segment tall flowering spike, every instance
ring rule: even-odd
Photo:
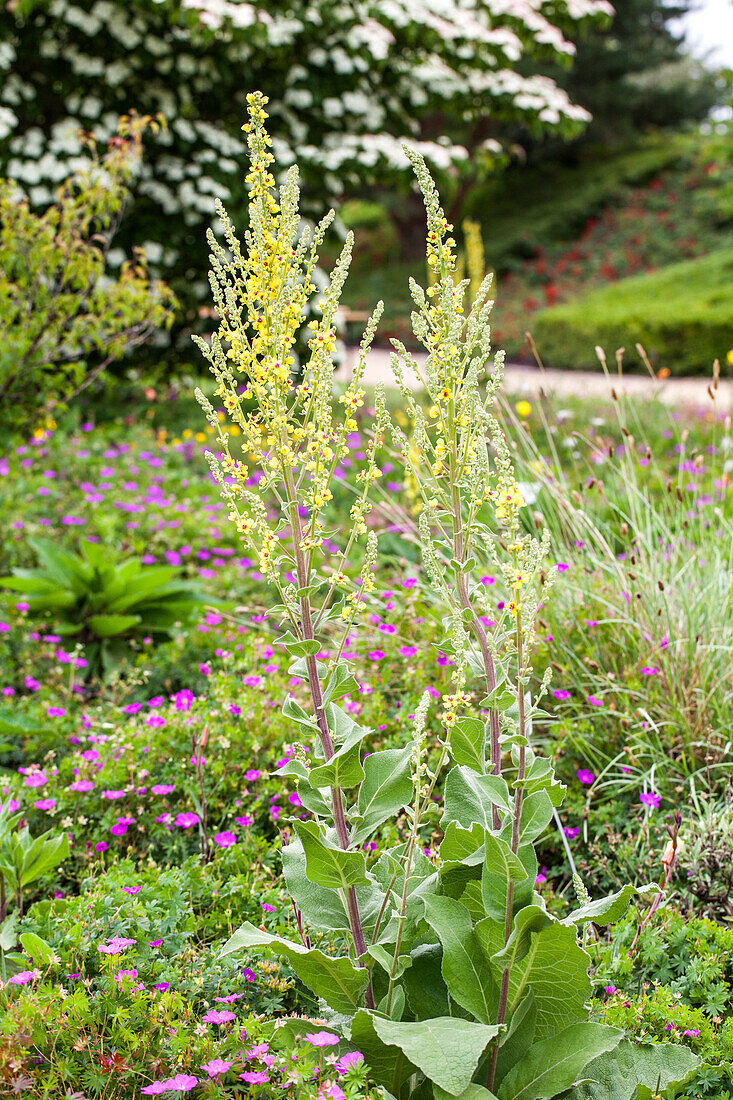
[[[339,462],[347,456],[346,436],[357,428],[355,417],[366,396],[360,382],[382,308],[381,302],[367,325],[353,379],[338,402],[333,395],[336,315],[351,256],[352,236],[347,238],[326,290],[318,291],[314,279],[319,247],[334,216],[332,210],[314,230],[301,226],[297,167],[292,167],[278,190],[272,170],[271,139],[265,127],[267,98],[259,92],[248,95],[248,122],[244,125],[250,165],[245,179],[249,192],[249,227],[242,244],[222,204],[216,205],[225,240],[221,244],[210,230],[212,291],[220,322],[210,344],[194,336],[217,381],[215,394],[228,414],[223,423],[212,404],[199,391],[196,395],[215,431],[220,453],[206,456],[229,507],[229,517],[257,555],[262,573],[278,586],[290,613],[296,613],[290,589],[282,577],[295,569],[301,589],[309,583],[324,538],[322,514],[332,499],[331,485]],[[376,462],[376,445],[371,445],[361,494],[352,508],[353,538],[365,532],[369,485],[381,475]],[[272,523],[263,502],[268,489],[281,508],[281,523]],[[308,315],[308,353],[303,363],[296,362],[296,347]],[[334,571],[339,587],[348,586],[341,563]],[[283,526],[288,525],[293,541],[283,537]],[[252,490],[254,468],[257,490]]]
[[[210,233],[212,291],[220,322],[210,344],[196,340],[217,381],[215,393],[229,416],[229,422],[198,389],[195,394],[216,434],[220,453],[206,456],[229,509],[229,515],[248,546],[257,554],[261,572],[279,591],[282,603],[278,610],[291,628],[279,640],[307,677],[312,707],[311,727],[318,732],[317,752],[323,760],[330,787],[330,805],[318,794],[322,819],[316,827],[322,845],[332,845],[332,831],[343,854],[353,856],[338,764],[328,768],[344,736],[342,724],[334,729],[332,694],[350,680],[342,658],[349,631],[374,585],[377,551],[375,535],[367,532],[370,488],[381,474],[376,457],[387,421],[384,397],[378,393],[374,428],[350,513],[351,525],[338,552],[324,546],[324,514],[333,497],[331,488],[341,461],[348,456],[347,437],[357,429],[356,415],[366,395],[360,384],[366,358],[383,307],[380,302],[367,326],[353,378],[340,398],[335,398],[333,385],[337,306],[349,266],[353,241],[349,234],[326,289],[318,293],[314,278],[320,244],[333,217],[333,211],[311,232],[300,224],[297,168],[291,168],[278,191],[272,171],[271,140],[265,128],[267,98],[257,91],[248,97],[247,141],[250,165],[245,181],[249,189],[249,225],[243,247],[222,205],[218,206],[225,246]],[[367,949],[355,887],[351,885],[343,893],[355,958],[366,968]],[[297,377],[296,345],[310,309],[308,353]],[[315,656],[324,647],[318,636],[327,624],[334,656],[325,669]],[[351,564],[355,540],[367,533],[367,543],[359,578]],[[375,1006],[369,978],[364,998],[368,1007]],[[234,438],[240,445],[237,455],[231,450]]]

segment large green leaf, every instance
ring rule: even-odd
[[[318,996],[337,1012],[351,1014],[359,1007],[368,982],[368,973],[365,968],[357,967],[347,957],[332,957],[317,949],[307,949],[304,945],[282,939],[245,922],[230,938],[220,951],[221,956],[229,955],[244,948],[269,947],[276,953],[286,958],[299,978]]]
[[[587,1083],[577,1086],[563,1095],[563,1100],[634,1100],[640,1087],[649,1089],[652,1093],[662,1092],[669,1086],[681,1087],[691,1082],[700,1063],[700,1058],[682,1045],[670,1043],[651,1045],[642,1044],[623,1039],[614,1049],[598,1056],[584,1068],[583,1075],[591,1080]]]
[[[497,1100],[496,1096],[486,1088],[478,1084],[472,1083],[457,1097],[453,1097],[447,1092],[436,1085],[433,1086],[433,1092],[434,1100]]]
[[[79,595],[88,588],[90,576],[89,570],[82,559],[48,539],[38,538],[32,538],[28,542],[36,554],[43,569],[54,583],[70,588]]]
[[[364,763],[365,777],[358,794],[356,813],[351,833],[351,843],[356,846],[363,844],[382,823],[395,817],[410,801],[413,791],[410,766],[411,746],[400,749],[388,749],[368,755]]]
[[[523,799],[520,821],[519,835],[521,844],[526,844],[534,842],[546,828],[553,815],[553,804],[547,791],[538,789]]]
[[[450,1015],[450,1006],[447,987],[442,975],[442,947],[438,944],[420,944],[411,951],[412,965],[405,970],[402,981],[410,1008],[416,1019],[420,1020],[438,1016]]]
[[[444,812],[440,822],[444,826],[452,820],[469,830],[474,823],[482,824],[487,830],[493,829],[493,807],[496,806],[503,813],[508,815],[511,811],[509,791],[505,779],[494,775],[478,775],[469,768],[457,765],[449,773],[445,783]]]
[[[310,880],[318,885],[333,889],[347,889],[351,886],[367,885],[365,854],[361,851],[345,851],[325,838],[314,821],[308,822],[295,822],[294,829],[303,846],[306,860],[306,872]]]
[[[369,1076],[389,1091],[390,1095],[397,1096],[404,1081],[418,1069],[405,1055],[399,1046],[387,1043],[380,1038],[374,1027],[374,1016],[366,1010],[360,1010],[355,1015],[351,1024],[351,1042],[364,1056],[365,1061],[369,1068]]]
[[[464,715],[457,718],[453,726],[450,730],[450,754],[457,765],[464,765],[481,774],[485,772],[485,724],[478,719],[468,715]]]
[[[532,934],[539,932],[553,920],[544,908],[537,905],[530,905],[522,908],[516,913],[511,934],[504,949],[493,957],[492,964],[499,969],[514,968],[526,955],[530,947]]]
[[[534,991],[537,1015],[536,1038],[541,1041],[586,1016],[585,1003],[590,995],[590,980],[588,976],[589,957],[578,945],[575,928],[554,922],[533,935],[527,954],[512,970],[510,976],[508,1005],[509,1015],[513,1014],[530,988]],[[476,933],[484,951],[486,940],[483,921],[476,928]]]
[[[595,1058],[618,1045],[623,1035],[621,1030],[593,1022],[585,1021],[573,1024],[559,1033],[539,1042],[535,1042],[521,1060],[515,1064],[500,1084],[497,1091],[498,1100],[544,1100],[555,1097],[575,1084],[584,1073],[585,1067]]]
[[[385,1044],[398,1047],[410,1062],[419,1068],[429,1079],[454,1097],[458,1096],[468,1088],[483,1051],[502,1029],[496,1025],[484,1025],[452,1017],[433,1018],[416,1022],[395,1021],[372,1015],[374,1031]]]
[[[441,872],[459,865],[476,866],[483,864],[485,856],[485,844],[486,831],[482,825],[476,824],[469,829],[465,829],[455,822],[450,822],[447,826],[440,846]]]
[[[524,1055],[531,1046],[534,1040],[536,1027],[536,1007],[533,992],[531,988],[511,1018],[508,1031],[500,1038],[500,1047],[495,1070],[495,1082],[501,1082],[508,1072]]]
[[[67,832],[55,834],[49,831],[32,840],[26,828],[20,834],[16,834],[13,839],[16,849],[20,848],[20,853],[16,854],[16,866],[20,866],[19,885],[23,887],[37,881],[41,876],[54,868],[69,855],[69,841]]]
[[[487,832],[485,839],[485,858],[482,872],[481,893],[485,910],[488,915],[502,921],[506,918],[507,886],[510,879],[515,885],[515,904],[522,904],[530,899],[536,874],[532,874],[533,850],[520,849],[523,858],[529,855],[530,871],[519,854],[514,854],[507,840]],[[517,889],[521,884],[523,888],[521,892]]]
[[[311,882],[306,875],[306,861],[302,843],[296,839],[282,849],[283,872],[288,889],[296,905],[301,911],[307,923],[314,929],[323,929],[348,932],[350,927],[347,912],[340,893]],[[368,885],[355,887],[364,932],[371,935],[384,897],[384,893],[373,873],[367,870]]]
[[[109,601],[107,608],[110,613],[124,612],[134,605],[160,594],[158,590],[171,581],[175,575],[176,571],[175,567],[163,566],[148,567],[134,575],[134,581],[125,585],[119,595],[109,592]]]
[[[448,897],[430,896],[424,899],[426,920],[438,936],[443,947],[442,974],[451,997],[462,1007],[469,1011],[479,1021],[486,1024],[497,1017],[498,991],[489,962],[484,956],[475,935],[469,913],[460,902]]]
[[[122,634],[140,623],[140,616],[136,615],[106,614],[99,614],[88,618],[87,623],[90,630],[99,637],[106,638]]]
[[[569,924],[582,924],[590,921],[602,926],[614,923],[624,915],[631,899],[634,895],[644,896],[659,892],[659,887],[656,883],[638,888],[626,883],[621,890],[604,898],[598,899],[573,911],[564,921]]]
[[[413,856],[406,894],[407,903],[404,914],[402,938],[405,943],[412,942],[417,932],[417,928],[424,916],[424,897],[438,893],[439,883],[438,873],[432,863],[416,847]],[[392,898],[402,899],[404,885],[404,872],[399,857],[403,850],[402,845],[389,850],[381,855],[371,870],[384,890],[390,889]],[[386,910],[390,918],[384,921],[378,939],[381,944],[395,944],[399,923],[399,913],[394,901]]]

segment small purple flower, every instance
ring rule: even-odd
[[[174,821],[174,824],[182,828],[189,828],[199,823],[199,815],[193,812],[184,812],[178,814]]]
[[[595,780],[595,774],[585,769],[581,769],[577,771],[577,778],[581,784],[591,786]]]
[[[305,1040],[315,1047],[323,1047],[337,1045],[339,1041],[339,1037],[331,1033],[324,1031],[320,1031],[315,1033],[306,1033]]]
[[[224,831],[214,835],[214,842],[217,846],[225,848],[233,846],[237,843],[236,835],[230,831]]]
[[[340,1074],[344,1074],[351,1068],[364,1062],[364,1058],[360,1051],[353,1051],[345,1054],[335,1062],[334,1067]]]
[[[644,805],[652,809],[657,809],[661,802],[661,796],[653,792],[641,792],[638,800]]]
[[[211,1009],[201,1018],[203,1023],[222,1024],[230,1022],[236,1019],[235,1013],[228,1010],[215,1010]]]

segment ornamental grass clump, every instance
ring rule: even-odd
[[[502,431],[491,410],[501,371],[501,355],[487,388],[481,383],[489,353],[489,281],[485,280],[467,317],[462,312],[466,282],[455,284],[453,241],[425,162],[412,156],[428,214],[428,262],[437,277],[427,293],[413,283],[415,333],[429,352],[423,381],[431,402],[427,417],[403,385],[403,364],[418,369],[400,345],[393,362],[413,426],[410,439],[396,426],[390,429],[421,500],[420,524],[425,574],[442,606],[454,662],[453,687],[442,699],[438,752],[428,752],[428,693],[415,711],[412,739],[403,747],[373,751],[372,732],[354,721],[336,702],[358,685],[343,656],[345,639],[375,584],[376,540],[370,532],[357,577],[351,559],[365,531],[370,484],[380,476],[375,456],[389,423],[379,395],[365,470],[352,512],[352,529],[339,556],[324,554],[324,516],[336,462],[363,394],[358,384],[377,316],[368,325],[355,377],[338,406],[332,395],[333,319],[351,248],[350,237],[323,296],[300,383],[294,382],[292,350],[325,226],[299,235],[296,169],[292,169],[278,195],[271,175],[263,96],[249,96],[250,226],[242,249],[222,209],[228,254],[211,236],[214,296],[222,322],[210,346],[201,344],[217,379],[217,394],[242,436],[244,452],[260,474],[256,485],[208,400],[197,395],[218,433],[219,454],[208,456],[233,520],[280,594],[279,611],[288,629],[280,640],[295,660],[291,671],[309,682],[310,710],[287,698],[283,712],[313,738],[278,773],[295,776],[305,816],[296,818],[283,853],[283,872],[296,912],[297,939],[287,940],[246,922],[226,943],[222,955],[265,945],[284,958],[315,997],[342,1054],[359,1050],[386,1098],[532,1100],[602,1096],[631,1100],[688,1078],[698,1061],[689,1051],[633,1046],[621,1030],[589,1020],[589,958],[579,943],[579,931],[590,922],[607,925],[626,910],[635,888],[593,901],[578,882],[579,907],[562,920],[550,914],[535,888],[538,868],[534,845],[563,796],[549,761],[535,755],[530,739],[540,697],[530,693],[535,623],[545,591],[546,542],[521,531],[522,498]],[[439,783],[443,789],[442,839],[437,857],[428,858],[418,843],[420,825],[430,820]],[[477,570],[491,561],[507,593],[497,620],[478,591]],[[402,840],[369,860],[363,846],[396,814],[407,820]],[[324,931],[346,947],[338,955],[314,945]]]

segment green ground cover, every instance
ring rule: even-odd
[[[2,572],[34,563],[30,539],[51,533],[59,550],[98,540],[151,566],[166,563],[204,588],[213,606],[168,640],[135,639],[126,662],[105,682],[90,679],[83,642],[56,634],[53,615],[41,624],[20,595],[7,593],[2,629],[4,799],[20,806],[33,834],[62,829],[70,838],[70,857],[24,891],[21,930],[39,936],[53,951],[26,986],[5,986],[1,1069],[7,1082],[24,1081],[28,1096],[62,1094],[66,1087],[94,1096],[135,1095],[160,1065],[203,1078],[200,1066],[232,1061],[265,1027],[251,1016],[318,1011],[309,993],[261,949],[242,960],[219,959],[215,949],[243,919],[283,932],[293,921],[278,869],[281,829],[299,803],[296,787],[275,772],[294,751],[293,728],[278,704],[287,691],[299,697],[303,685],[287,673],[261,574],[232,536],[203,458],[208,433],[192,431],[186,411],[176,434],[144,425],[146,402],[128,426],[120,420],[43,432],[2,459]],[[593,894],[659,874],[669,816],[692,799],[693,811],[681,827],[693,850],[696,820],[715,806],[725,828],[715,843],[727,853],[727,724],[731,695],[729,430],[712,407],[671,417],[661,405],[592,408],[578,400],[565,408],[541,402],[524,419],[508,404],[502,412],[528,500],[551,530],[557,585],[542,619],[542,654],[553,667],[552,714],[536,733],[570,790],[560,821],[571,856]],[[350,713],[374,730],[373,749],[401,745],[424,686],[437,696],[449,689],[452,658],[432,645],[439,626],[412,540],[410,487],[386,460],[384,493],[374,523],[387,527],[385,594],[371,605],[368,624],[350,639],[359,687],[346,702]],[[730,1013],[728,977],[718,980],[714,999],[674,1008],[675,973],[648,971],[646,992],[638,986],[635,962],[615,977],[616,948],[599,956],[598,1013],[613,1023],[632,1011],[604,989],[615,984],[634,1007],[633,1030],[702,1050],[707,1068],[687,1096],[726,1095],[728,1041],[718,1022]],[[558,913],[573,904],[568,853],[554,826],[542,840],[538,888]],[[718,865],[698,848],[692,865],[683,856],[672,902],[694,911],[705,891],[714,893]],[[343,495],[332,502],[334,528],[351,497],[346,482],[364,461],[363,438],[356,432],[343,463]],[[293,1052],[303,1097],[319,1050],[302,1041]],[[352,1096],[364,1094],[359,1067],[333,1079]],[[501,579],[487,571],[484,581],[498,607],[504,596]],[[439,808],[422,841],[428,853],[439,838]],[[232,1024],[202,1024],[208,1012],[234,1012]],[[101,952],[116,936],[131,943],[111,956]],[[269,1039],[275,1059],[293,1044]],[[407,824],[399,816],[390,829],[397,840]],[[253,1055],[249,1073],[266,1071]],[[704,865],[703,882],[687,878]]]

